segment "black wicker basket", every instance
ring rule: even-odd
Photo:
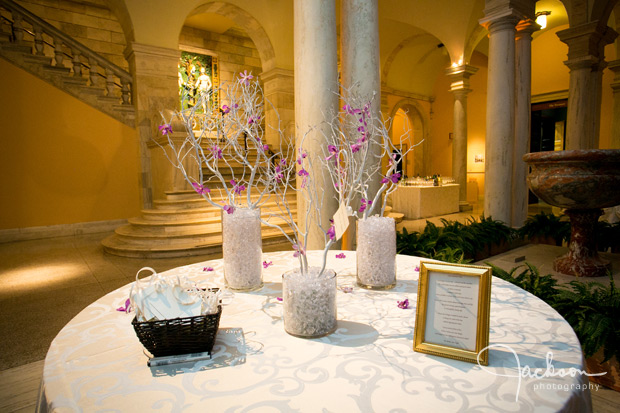
[[[140,341],[144,346],[154,357],[158,357],[205,352],[211,353],[217,333],[222,310],[222,306],[218,304],[218,312],[214,314],[156,321],[140,322],[134,317],[132,324]]]

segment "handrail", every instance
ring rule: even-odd
[[[86,46],[73,39],[18,4],[10,0],[0,0],[0,4],[9,10],[15,12],[24,17],[27,22],[40,27],[53,38],[58,38],[69,47],[77,50],[83,55],[90,59],[91,58],[104,68],[109,69],[122,80],[132,83],[132,76],[126,71],[98,54]]]

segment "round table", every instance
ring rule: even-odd
[[[338,328],[333,334],[317,339],[303,339],[288,335],[283,329],[281,296],[281,274],[299,264],[290,251],[264,254],[264,260],[274,263],[264,270],[264,288],[248,293],[233,292],[226,298],[212,359],[158,367],[148,367],[144,350],[131,325],[134,314],[115,311],[128,297],[130,285],[117,289],[88,306],[63,328],[52,343],[45,361],[39,404],[39,411],[101,411],[216,412],[267,411],[334,412],[477,411],[481,412],[566,411],[591,412],[590,388],[586,376],[519,377],[527,368],[547,370],[551,353],[554,371],[585,370],[581,349],[575,333],[560,315],[538,298],[500,279],[492,278],[489,367],[415,352],[413,342],[419,258],[399,255],[397,259],[397,286],[390,291],[368,291],[355,285],[356,258],[354,251],[329,251],[327,267],[338,271]],[[184,275],[212,286],[223,287],[223,260],[213,260],[172,269],[163,275]],[[309,251],[309,263],[318,263],[322,252]],[[402,309],[396,303],[409,298],[410,308]],[[342,252],[347,256],[341,259],[334,257]]]

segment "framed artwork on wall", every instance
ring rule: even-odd
[[[215,107],[220,107],[218,90],[219,86],[219,75],[218,58],[215,56],[186,51],[182,51],[178,69],[179,100],[181,110],[191,108],[195,106],[201,94],[206,94],[210,97],[204,102]],[[196,111],[200,113],[206,113],[206,107],[197,107]]]

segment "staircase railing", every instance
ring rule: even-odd
[[[53,58],[54,66],[65,68],[65,58],[69,59],[73,78],[84,78],[92,87],[105,89],[106,96],[119,98],[119,103],[126,105],[132,105],[132,78],[129,73],[72,38],[18,4],[10,0],[0,0],[0,8],[9,13],[11,17],[2,16],[3,23],[10,25],[11,35],[11,42],[17,45],[30,46],[32,54],[36,56],[46,56],[46,46],[53,51]],[[26,35],[33,39],[32,44],[24,39]],[[84,67],[88,75],[83,71]]]

